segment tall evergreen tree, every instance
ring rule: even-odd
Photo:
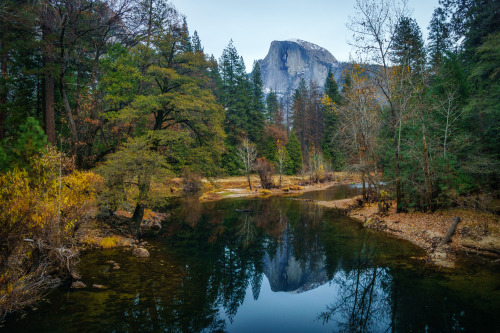
[[[262,140],[264,128],[265,108],[264,99],[263,84],[260,67],[259,63],[256,60],[253,64],[253,69],[251,75],[251,95],[252,101],[249,116],[250,122],[250,126],[248,130],[250,138],[255,142],[259,143],[259,140]]]
[[[275,91],[271,90],[271,92],[267,95],[266,100],[266,117],[268,122],[272,124],[276,123],[276,119],[279,112],[279,105],[277,96]]]
[[[191,41],[192,47],[194,52],[204,52],[204,50],[202,46],[201,41],[196,30],[195,30],[191,39]]]
[[[226,132],[232,145],[236,145],[243,134],[248,133],[250,120],[249,116],[251,103],[251,98],[250,83],[247,75],[245,71],[245,66],[243,60],[239,55],[231,40],[228,45],[223,51],[222,55],[219,61],[219,70],[221,79],[220,94],[220,99],[223,105],[226,109]]]
[[[289,164],[287,170],[289,174],[296,174],[302,170],[303,161],[303,157],[300,143],[294,131],[291,131],[286,147],[289,159]]]
[[[428,36],[429,43],[428,46],[428,52],[430,57],[430,61],[433,66],[436,67],[440,65],[446,52],[448,51],[451,45],[450,34],[449,26],[447,22],[448,14],[442,7],[437,7],[434,11],[430,22],[428,28],[429,33]]]
[[[397,64],[408,67],[412,70],[423,67],[425,60],[423,45],[424,45],[421,32],[417,22],[414,19],[406,17],[402,17],[396,28],[391,55],[391,60]]]
[[[309,147],[309,140],[310,136],[309,127],[309,117],[307,108],[307,104],[309,97],[309,92],[308,88],[304,79],[302,79],[298,87],[293,96],[293,106],[292,106],[294,115],[293,118],[293,130],[298,139],[301,144],[301,150],[303,155],[305,155],[308,147]]]
[[[324,131],[322,146],[323,153],[326,159],[330,161],[335,167],[339,167],[341,158],[340,156],[340,152],[336,147],[334,140],[337,129],[338,118],[337,120],[336,108],[341,104],[341,97],[338,85],[330,68],[328,74],[325,84],[323,103]]]

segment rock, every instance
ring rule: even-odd
[[[112,211],[107,207],[106,206],[102,206],[101,208],[100,206],[97,215],[98,218],[107,218],[111,216],[112,215]]]
[[[151,230],[156,231],[160,230],[162,226],[160,222],[165,221],[168,216],[168,214],[156,213],[151,213],[151,218],[143,220],[141,223],[141,230],[144,231]]]
[[[107,287],[103,285],[97,284],[93,284],[93,288],[98,289],[107,289]]]
[[[132,255],[139,258],[145,258],[150,257],[150,255],[147,249],[140,247],[136,248],[135,247],[132,251]]]
[[[76,272],[71,272],[71,276],[73,280],[80,280],[81,278],[81,276]]]
[[[313,81],[320,87],[324,86],[329,68],[333,73],[335,78],[340,78],[342,71],[349,65],[337,61],[333,55],[327,50],[319,46],[309,42],[297,39],[282,41],[273,41],[270,46],[268,53],[263,60],[259,60],[265,92],[273,90],[280,96],[284,96],[289,91],[295,91],[299,85],[302,78],[307,82]]]
[[[120,268],[120,266],[116,264],[116,265],[113,266],[113,270],[119,270]]]
[[[152,221],[150,224],[150,226],[151,230],[155,231],[159,231],[160,230],[162,226],[160,222],[158,221]]]
[[[116,262],[112,260],[109,260],[105,262],[108,264],[115,264]]]
[[[135,242],[136,244],[136,240],[135,240],[131,238],[126,238],[122,240],[121,245],[122,246],[129,247],[133,245]]]
[[[80,289],[88,287],[81,281],[73,281],[71,285],[71,288],[74,289]]]

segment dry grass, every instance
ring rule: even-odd
[[[364,222],[366,226],[385,231],[398,237],[406,239],[426,250],[429,254],[432,261],[440,266],[452,266],[458,252],[472,252],[491,255],[496,252],[500,254],[500,216],[473,210],[455,209],[442,210],[432,213],[415,212],[403,213],[397,213],[393,204],[386,216],[380,216],[377,204],[372,204],[350,211],[349,215]],[[443,246],[439,244],[449,228],[453,220],[457,216],[462,219],[457,227],[456,231],[449,244]],[[481,253],[484,249],[488,249],[490,253]]]

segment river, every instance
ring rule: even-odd
[[[447,271],[438,270],[420,260],[424,252],[411,244],[362,227],[359,223],[312,202],[284,196],[263,198],[231,199],[201,204],[195,198],[170,208],[172,215],[161,233],[148,239],[151,258],[136,258],[126,249],[97,250],[82,254],[79,270],[86,285],[103,284],[107,289],[88,288],[76,290],[63,286],[53,292],[33,310],[9,317],[0,330],[8,332],[335,332],[454,332],[459,331],[498,332],[500,307],[500,273],[498,269],[477,266]],[[317,200],[340,199],[353,194],[351,189],[343,187],[304,194],[301,198]],[[121,268],[115,271],[109,260],[117,262]]]

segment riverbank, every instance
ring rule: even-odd
[[[438,266],[451,268],[456,266],[458,261],[473,257],[487,263],[499,263],[500,257],[500,216],[492,214],[473,210],[457,209],[440,210],[432,213],[415,212],[401,213],[396,213],[395,205],[391,206],[387,214],[380,214],[377,203],[360,205],[360,197],[348,198],[350,199],[316,202],[322,206],[344,210],[347,215],[358,220],[366,227],[384,232],[396,237],[405,239],[424,249],[427,254],[426,260]],[[441,241],[447,232],[455,217],[459,217],[461,221],[458,225],[449,243],[441,246]]]
[[[253,197],[258,196],[292,194],[298,194],[313,191],[323,190],[329,187],[337,185],[347,185],[359,182],[360,178],[357,174],[342,172],[329,173],[328,178],[318,183],[310,183],[307,176],[302,177],[285,175],[282,176],[281,187],[267,190],[262,189],[258,175],[251,175],[250,180],[252,185],[252,189],[249,188],[247,178],[243,176],[235,177],[228,177],[209,180],[204,178],[203,183],[204,190],[200,200],[202,202],[214,201],[227,198]],[[275,175],[274,182],[278,185],[279,179]]]
[[[393,204],[386,214],[380,214],[377,203],[369,204],[363,203],[361,195],[350,198],[328,201],[315,201],[322,206],[341,210],[347,215],[357,220],[368,228],[381,231],[395,237],[407,240],[425,250],[427,254],[426,261],[441,267],[451,268],[456,266],[459,261],[463,263],[465,259],[473,257],[487,263],[497,263],[500,258],[500,216],[475,210],[457,209],[440,210],[432,213],[415,212],[397,213]],[[226,198],[252,197],[267,195],[297,194],[326,189],[332,186],[348,185],[359,182],[359,178],[356,174],[339,172],[332,174],[328,182],[308,184],[306,178],[294,176],[282,176],[282,187],[269,190],[261,190],[258,175],[251,175],[252,191],[248,187],[247,177],[228,177],[210,181],[204,180],[205,191],[200,198],[200,202],[214,201]],[[447,232],[455,217],[460,217],[461,221],[458,225],[449,243],[441,245],[441,241]]]

